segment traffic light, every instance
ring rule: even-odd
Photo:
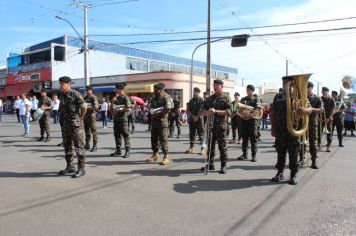
[[[245,47],[247,44],[248,38],[251,36],[247,34],[243,34],[241,35],[236,35],[232,37],[231,44],[232,47]]]

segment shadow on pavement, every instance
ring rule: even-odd
[[[267,165],[260,166],[262,165],[248,166],[241,166],[236,165],[232,166],[229,166],[229,169],[239,169],[248,170],[246,171],[251,170],[274,170],[276,166],[270,165],[265,166]]]
[[[31,178],[48,177],[58,177],[57,174],[57,172],[22,172],[24,173],[18,172],[0,172],[0,178]]]
[[[200,169],[146,169],[142,170],[135,170],[128,172],[117,172],[118,175],[132,175],[151,176],[161,176],[174,177],[178,177],[182,175],[194,174],[201,173]]]

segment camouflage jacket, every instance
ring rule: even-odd
[[[85,102],[82,96],[79,92],[74,90],[70,90],[68,93],[61,93],[60,98],[60,103],[59,110],[60,116],[62,119],[62,124],[67,124],[75,126],[81,126],[81,122],[79,114],[79,110],[82,108],[86,108],[87,107]]]
[[[340,112],[341,109],[346,109],[346,105],[345,104],[341,99],[337,99],[337,101],[335,101],[335,107],[340,109],[339,110],[339,111],[334,114],[333,116],[333,120],[342,121],[344,119],[344,115],[343,112]]]
[[[308,99],[309,102],[311,107],[314,108],[319,108],[323,109],[323,103],[320,97],[319,97],[315,95],[311,95],[313,96],[309,96]],[[309,129],[313,128],[317,128],[318,126],[318,113],[312,112],[309,116]]]
[[[91,96],[87,95],[84,97],[84,101],[86,102],[87,107],[87,111],[85,115],[87,117],[93,115],[95,115],[95,107],[97,107],[99,103],[98,104],[98,100],[96,96],[94,95]]]
[[[131,104],[130,99],[126,94],[124,94],[116,96],[116,100],[114,104],[114,110],[116,110],[116,106],[124,106],[124,108],[131,108]],[[128,120],[128,116],[130,112],[116,112],[114,117],[115,121],[122,121],[127,122]]]
[[[224,110],[226,111],[231,115],[232,108],[231,103],[230,97],[226,95],[223,94],[219,96],[215,94],[209,96],[205,102],[204,105],[204,109],[206,110],[210,110],[208,109],[213,108],[216,110]],[[227,124],[227,116],[214,115],[214,125],[222,125],[226,126]]]
[[[260,100],[259,97],[253,97],[255,96],[249,97],[250,96],[246,96],[242,98],[240,102],[241,103],[245,105],[252,106],[250,107],[258,108],[262,109],[262,105]]]
[[[202,110],[204,103],[204,102],[203,98],[198,96],[199,97],[193,97],[189,102],[187,106],[187,110],[192,114],[190,115],[197,116],[200,111]]]
[[[48,97],[47,96],[43,98],[42,96],[39,100],[38,106],[40,109],[43,105],[47,107],[49,108],[45,110],[45,114],[49,115],[49,113],[51,109],[52,104],[52,100]]]
[[[335,100],[330,96],[326,96],[328,97],[321,97],[321,99],[323,103],[325,111],[326,118],[330,117],[332,111],[335,107]]]
[[[150,109],[164,108],[162,109],[167,110],[173,109],[172,108],[172,101],[171,97],[167,94],[163,92],[162,95],[158,96],[154,96],[151,101],[149,105]],[[152,118],[152,122],[160,123],[167,126],[168,124],[168,114],[165,114],[162,116]]]

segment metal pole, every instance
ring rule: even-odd
[[[286,61],[286,76],[288,76],[288,66],[289,62],[288,64],[288,58]]]
[[[89,68],[89,55],[88,36],[88,22],[87,15],[88,7],[84,6],[84,44],[84,74],[85,86],[89,86],[90,85]]]
[[[207,34],[207,55],[206,74],[206,91],[210,94],[211,76],[210,69],[211,71],[211,41],[210,43],[211,37],[211,0],[208,0],[208,15]]]

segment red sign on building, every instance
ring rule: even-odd
[[[13,84],[30,82],[45,81],[51,81],[51,70],[43,70],[39,71],[34,71],[30,72],[22,73],[11,74],[7,76],[7,84]]]

